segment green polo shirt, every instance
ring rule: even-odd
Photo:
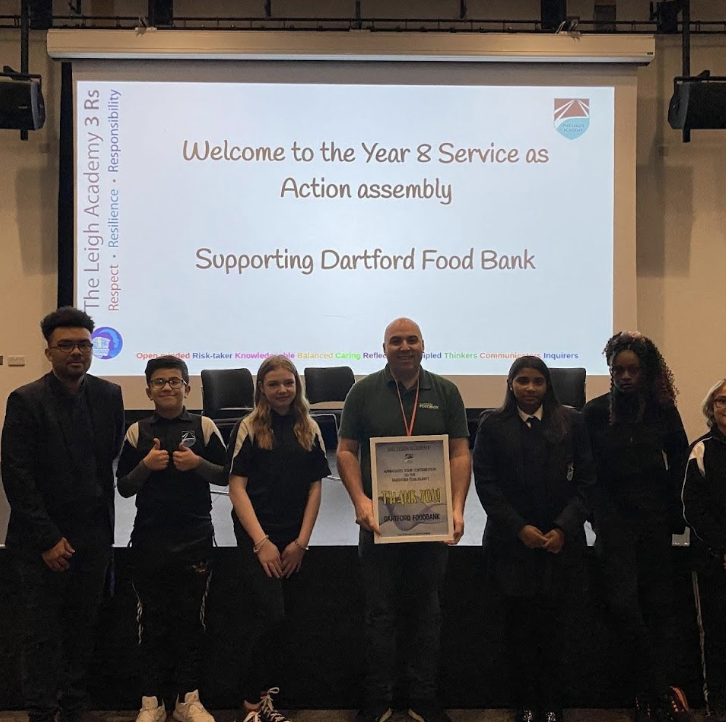
[[[383,370],[373,373],[358,381],[351,389],[345,401],[339,433],[341,438],[359,441],[363,489],[371,497],[371,476],[370,437],[405,436],[406,430],[395,382],[387,365]],[[414,436],[448,434],[450,439],[469,437],[465,407],[458,389],[452,382],[440,376],[421,369],[419,395],[413,432]],[[406,390],[399,384],[400,393],[407,424],[411,419],[416,393],[416,386]]]

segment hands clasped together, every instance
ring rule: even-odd
[[[519,539],[530,549],[543,549],[549,552],[556,554],[560,552],[564,544],[565,539],[564,532],[560,529],[556,528],[544,534],[536,527],[532,525],[525,525],[520,531],[518,535]]]
[[[281,553],[276,545],[266,536],[260,541],[253,548],[260,562],[268,577],[283,578],[288,578],[300,569],[306,548],[300,544],[296,540],[288,544]]]

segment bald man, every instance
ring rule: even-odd
[[[448,544],[457,544],[464,531],[464,505],[471,477],[471,468],[465,408],[459,391],[451,381],[420,368],[425,344],[419,326],[409,318],[398,318],[385,329],[383,349],[388,363],[385,368],[358,381],[351,390],[344,404],[337,455],[338,470],[355,507],[356,521],[360,526],[359,549],[365,589],[366,680],[364,706],[357,718],[359,722],[385,722],[391,715],[392,690],[401,670],[396,669],[396,659],[400,660],[407,673],[403,688],[408,690],[408,715],[419,722],[452,722],[436,701],[440,624],[439,592],[444,578],[448,554],[447,544],[432,542],[416,542],[374,545],[374,535],[380,532],[374,521],[371,478],[370,437],[448,434],[453,507],[454,534]],[[396,610],[400,608],[399,594],[407,592],[404,616],[411,633],[403,648],[406,653],[397,655]]]

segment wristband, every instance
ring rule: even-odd
[[[302,551],[307,551],[310,547],[306,546],[301,545],[296,538],[293,542],[298,549]]]
[[[269,539],[269,535],[264,535],[258,542],[253,545],[253,551],[255,554],[259,554],[260,550]]]

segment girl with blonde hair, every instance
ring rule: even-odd
[[[244,722],[288,722],[286,717],[274,708],[271,696],[280,689],[269,685],[279,672],[284,638],[286,584],[301,568],[320,506],[322,478],[330,474],[320,429],[309,413],[309,406],[302,389],[299,375],[293,363],[286,356],[271,356],[263,362],[257,374],[254,411],[237,425],[230,438],[230,495],[233,505],[234,530],[241,555],[242,567],[253,602],[256,616],[243,652],[242,687],[244,703]]]

